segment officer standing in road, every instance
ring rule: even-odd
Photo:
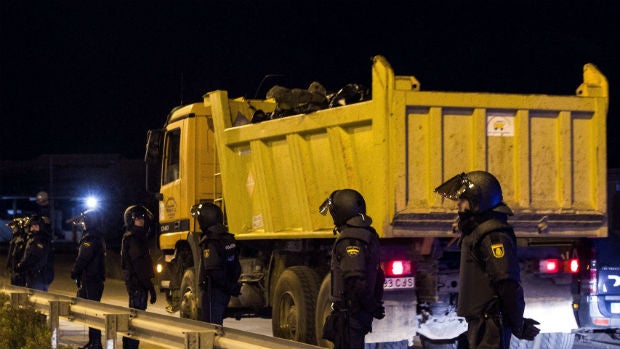
[[[100,301],[102,296],[105,278],[105,261],[106,247],[104,238],[101,229],[101,218],[99,212],[92,210],[88,210],[80,214],[74,221],[74,224],[80,226],[84,234],[80,240],[78,254],[71,271],[71,278],[75,281],[78,288],[77,297],[91,300]],[[89,342],[84,346],[79,349],[102,349],[101,336],[101,331],[95,328],[89,327]]]
[[[11,228],[13,235],[10,241],[7,259],[7,268],[9,272],[10,280],[11,284],[17,286],[25,286],[25,277],[23,274],[16,271],[16,267],[23,257],[28,238],[26,233],[26,229],[28,218],[15,218],[6,224]]]
[[[201,265],[199,277],[199,284],[201,288],[201,302],[199,320],[207,322],[222,325],[226,309],[231,297],[239,295],[241,285],[238,281],[241,271],[239,259],[239,250],[236,240],[223,224],[223,213],[221,208],[211,203],[201,203],[191,208],[191,213],[198,221],[202,234],[199,244],[202,252]]]
[[[126,231],[122,238],[121,257],[121,267],[126,286],[127,291],[129,295],[129,307],[141,310],[146,310],[147,304],[147,298],[150,293],[150,304],[156,303],[156,294],[154,286],[151,280],[154,276],[153,265],[149,250],[147,236],[153,217],[152,213],[144,206],[132,205],[127,208],[124,213],[124,220]],[[128,337],[123,337],[123,349],[137,349],[139,346],[139,341]]]
[[[25,277],[25,286],[29,288],[45,291],[47,291],[54,277],[54,256],[49,228],[49,221],[47,217],[36,214],[34,214],[29,218],[27,229],[30,233],[22,259],[17,265],[16,270],[19,273],[23,273]]]
[[[540,331],[535,325],[540,324],[532,319],[522,318],[525,306],[523,290],[520,284],[520,271],[518,263],[516,239],[512,226],[507,223],[507,217],[513,214],[511,210],[503,201],[502,191],[498,180],[491,174],[485,171],[474,171],[457,175],[436,188],[435,192],[446,198],[458,201],[458,227],[462,234],[459,242],[461,253],[457,314],[465,318],[468,323],[467,337],[470,349],[495,348],[507,349],[510,345],[511,333],[520,339],[533,340]]]
[[[364,339],[366,334],[371,331],[373,318],[381,319],[386,315],[382,300],[383,296],[383,285],[385,278],[380,265],[380,243],[377,233],[371,225],[372,221],[370,217],[366,215],[366,207],[365,200],[359,192],[351,189],[343,189],[332,192],[319,209],[320,213],[324,215],[329,211],[335,224],[334,233],[339,233],[333,247],[331,261],[331,286],[332,306],[333,310],[324,327],[324,338],[333,342],[336,349],[353,348],[364,348]]]

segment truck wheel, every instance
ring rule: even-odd
[[[329,272],[321,284],[317,298],[316,310],[315,317],[315,324],[317,345],[323,347],[334,348],[334,344],[332,342],[322,338],[323,326],[327,317],[331,312],[331,275]]]
[[[281,275],[276,285],[273,297],[272,329],[275,337],[293,340],[310,344],[316,344],[315,329],[315,309],[316,301],[319,285],[319,279],[317,274],[311,268],[304,266],[294,266],[285,270]]]
[[[181,296],[180,313],[180,317],[194,320],[198,319],[198,290],[195,289],[196,285],[194,272],[193,268],[188,268],[184,273],[180,288]]]

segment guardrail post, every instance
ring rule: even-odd
[[[70,303],[67,301],[49,301],[50,308],[49,313],[49,323],[51,330],[52,334],[51,339],[51,345],[52,349],[56,349],[58,344],[58,335],[60,324],[59,320],[59,316],[69,316]]]
[[[215,331],[210,331],[206,332],[185,332],[185,344],[184,349],[214,349],[214,343]]]
[[[16,310],[19,306],[24,305],[28,303],[28,293],[10,293],[11,299],[11,306]]]
[[[116,349],[116,342],[117,332],[128,332],[129,314],[105,314],[105,349]]]

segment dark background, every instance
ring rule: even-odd
[[[350,82],[367,83],[370,78],[371,57],[380,53],[386,57],[398,75],[415,75],[424,90],[560,94],[573,95],[582,80],[582,68],[585,63],[595,63],[608,78],[611,94],[608,121],[608,167],[620,167],[619,142],[615,134],[620,125],[617,87],[620,83],[619,71],[620,6],[618,1],[398,1],[150,1],[43,1],[5,1],[1,3],[0,34],[0,111],[1,115],[0,160],[30,159],[42,154],[85,153],[118,153],[137,160],[143,156],[147,129],[161,127],[169,111],[178,104],[199,101],[205,92],[216,89],[228,89],[231,96],[253,97],[262,78],[267,74],[284,74],[287,78],[266,83],[267,88],[276,83],[290,87],[306,87],[313,80],[319,81],[330,90],[336,90]],[[258,95],[264,98],[265,88]]]

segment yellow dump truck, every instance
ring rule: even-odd
[[[521,246],[553,246],[564,261],[575,256],[580,240],[607,236],[606,165],[606,122],[608,103],[607,79],[591,64],[584,65],[583,79],[574,96],[564,96],[422,91],[415,76],[396,76],[385,58],[378,56],[373,59],[370,98],[353,103],[251,124],[255,112],[272,113],[278,107],[274,99],[231,98],[224,89],[206,93],[203,102],[177,107],[170,112],[163,128],[149,131],[145,160],[147,164],[147,186],[158,196],[160,230],[157,243],[163,254],[157,273],[161,291],[166,293],[170,311],[179,311],[182,317],[195,318],[198,310],[199,229],[190,214],[190,207],[200,202],[213,202],[223,206],[228,227],[240,242],[242,253],[241,295],[230,300],[231,316],[271,313],[274,336],[327,345],[319,336],[329,305],[329,259],[334,237],[331,218],[319,214],[318,207],[335,189],[352,188],[362,193],[382,243],[382,264],[386,274],[385,292],[386,318],[375,322],[366,342],[411,340],[417,335],[430,346],[437,340],[453,340],[465,330],[465,323],[453,313],[458,292],[458,262],[449,256],[455,251],[455,205],[432,192],[436,186],[457,173],[487,169],[501,181],[505,201],[516,213],[511,219]]]

